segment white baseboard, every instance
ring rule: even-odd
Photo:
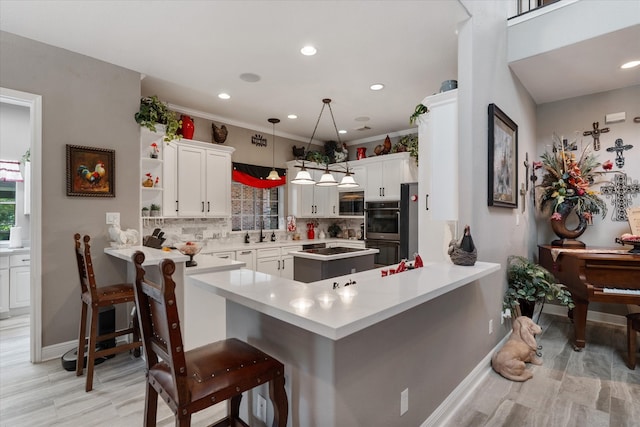
[[[42,357],[42,362],[44,362],[58,358],[62,357],[64,354],[70,350],[77,348],[78,342],[77,340],[73,340],[65,342],[43,347],[41,355]]]
[[[502,347],[509,337],[511,333],[507,333],[503,339],[488,353],[472,371],[447,397],[420,427],[435,427],[446,423],[449,419],[463,404],[490,372],[492,368],[490,362],[492,355]],[[610,314],[601,312],[588,311],[587,316],[587,320],[618,325],[626,327],[626,316]],[[567,307],[550,304],[546,304],[543,308],[543,312],[548,314],[562,316],[567,316]]]

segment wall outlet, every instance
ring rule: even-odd
[[[107,212],[106,215],[106,224],[109,225],[116,224],[120,224],[120,213],[118,212]]]
[[[492,334],[493,332],[493,319],[490,319],[489,322],[489,334]]]
[[[401,392],[400,409],[400,414],[401,416],[405,414],[408,410],[408,403],[409,405],[408,398],[409,389],[407,388]]]
[[[214,234],[213,230],[205,230],[207,229],[203,230],[203,239],[210,239],[214,238]]]
[[[266,423],[266,400],[262,395],[258,394],[256,401],[256,418],[258,418],[261,422]]]

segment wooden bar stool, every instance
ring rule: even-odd
[[[626,316],[627,318],[627,332],[628,354],[628,367],[633,370],[635,370],[636,362],[636,354],[638,350],[637,345],[637,333],[640,332],[640,313],[631,313]]]
[[[84,250],[81,249],[80,234],[74,234],[75,243],[75,249],[81,288],[82,309],[80,322],[78,342],[76,376],[82,376],[84,368],[84,349],[87,345],[87,375],[85,388],[87,392],[92,390],[95,359],[132,350],[138,350],[142,345],[139,332],[137,318],[135,318],[132,326],[127,328],[104,334],[99,335],[98,327],[99,309],[103,307],[135,301],[133,284],[129,283],[98,287],[96,285],[89,243],[90,239],[88,235],[83,236]],[[110,340],[129,334],[133,334],[132,342],[116,345],[110,348],[97,348],[99,342]],[[90,319],[89,335],[86,339],[87,314],[89,313]],[[139,351],[133,354],[139,355]]]
[[[274,408],[273,427],[286,427],[288,413],[288,403],[285,389],[284,368],[282,363],[254,347],[237,339],[228,339],[205,345],[185,352],[183,345],[175,296],[175,284],[171,277],[176,268],[172,260],[164,260],[161,264],[162,284],[158,285],[144,278],[145,272],[142,266],[145,256],[138,250],[133,256],[136,272],[135,290],[136,304],[144,345],[147,373],[144,425],[148,427],[156,425],[157,402],[159,394],[174,412],[176,426],[189,426],[192,414],[218,403],[229,400],[229,415],[213,427],[248,425],[238,417],[242,393],[269,381],[269,396]]]

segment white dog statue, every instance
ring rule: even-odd
[[[493,355],[491,362],[492,368],[498,373],[509,380],[516,381],[525,381],[533,377],[533,373],[526,369],[526,361],[535,365],[542,365],[543,361],[537,354],[538,347],[534,336],[542,332],[541,327],[533,322],[529,317],[524,316],[520,316],[513,321],[512,332],[509,338],[502,348]]]

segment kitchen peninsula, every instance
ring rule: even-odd
[[[438,336],[453,316],[464,314],[457,311],[456,290],[500,269],[499,264],[479,262],[469,267],[440,262],[426,263],[424,267],[385,277],[376,269],[311,283],[303,283],[246,269],[190,275],[185,279],[187,288],[194,287],[226,299],[226,336],[242,339],[283,361],[285,365],[290,414],[287,426],[398,425],[420,425],[431,414],[419,403],[441,373],[429,371],[429,361],[438,357],[438,349],[429,345],[430,341]],[[400,419],[400,392],[410,388],[410,410]],[[197,314],[204,326],[212,313],[204,311]],[[242,411],[253,406],[253,396],[243,400]],[[374,389],[376,402],[370,401]],[[442,304],[447,307],[443,317]],[[267,389],[260,389],[261,394],[267,393]]]

